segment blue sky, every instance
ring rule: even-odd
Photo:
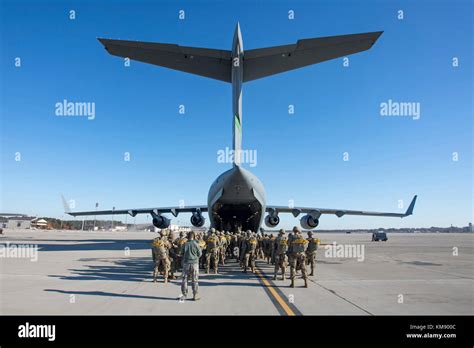
[[[323,216],[320,228],[358,228],[465,225],[472,220],[473,173],[472,1],[243,1],[7,1],[1,0],[1,211],[62,217],[61,194],[75,201],[77,210],[90,210],[97,201],[103,209],[178,205],[181,199],[188,205],[205,204],[211,182],[231,165],[217,163],[217,151],[231,146],[231,85],[226,83],[136,62],[126,69],[121,58],[110,56],[95,38],[100,37],[171,43],[187,46],[230,49],[236,21],[240,21],[245,49],[294,43],[297,39],[384,30],[383,34],[372,49],[349,57],[349,68],[339,59],[244,84],[243,113],[243,148],[257,150],[257,166],[249,169],[265,184],[268,204],[285,205],[291,200],[298,206],[389,211],[404,211],[414,193],[420,195],[414,215],[406,219]],[[380,116],[380,104],[389,100],[421,104],[421,119]],[[64,100],[96,103],[96,118],[55,116],[55,104]],[[284,227],[296,224],[296,219],[283,218]],[[76,10],[76,20],[69,20],[69,10]],[[459,67],[452,67],[452,57],[459,57]],[[294,10],[296,19],[288,20],[288,10]],[[404,10],[404,20],[397,19],[397,10]],[[185,105],[186,114],[178,114],[179,104]],[[183,214],[177,222],[188,223],[189,217]],[[287,114],[290,103],[296,108],[293,115]],[[185,10],[185,21],[178,18],[179,10]],[[21,67],[15,67],[15,57],[21,57]],[[131,161],[124,161],[124,152],[130,152]],[[349,152],[349,161],[343,161],[343,152]],[[149,217],[141,216],[136,222],[148,221]],[[15,161],[15,153],[21,153],[21,161]],[[404,200],[404,209],[398,207],[399,199]],[[458,153],[459,161],[453,161],[453,152]]]

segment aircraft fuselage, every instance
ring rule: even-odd
[[[262,223],[266,206],[266,202],[265,193],[263,185],[257,177],[252,173],[240,166],[233,166],[233,168],[225,172],[218,177],[211,186],[208,197],[208,208],[210,223],[211,226],[219,230],[234,231],[239,227],[243,230],[247,230],[258,231]]]
[[[266,207],[264,187],[258,178],[247,170],[241,167],[242,133],[242,90],[244,65],[243,60],[243,43],[239,25],[237,25],[234,35],[232,49],[232,100],[233,122],[233,139],[234,161],[233,168],[220,175],[211,186],[208,197],[208,210],[211,227],[221,230],[235,231],[239,227],[243,230],[251,230],[257,232],[262,223]]]

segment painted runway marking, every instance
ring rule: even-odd
[[[256,267],[256,274],[261,281],[265,290],[281,315],[294,316],[299,316],[303,314],[292,304],[286,301],[284,295],[273,282],[266,277],[258,267]]]

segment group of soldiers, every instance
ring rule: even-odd
[[[279,272],[281,269],[282,280],[285,280],[286,270],[290,265],[290,286],[294,288],[296,273],[300,270],[304,281],[304,286],[308,287],[306,266],[310,265],[311,271],[309,276],[314,276],[316,261],[316,254],[320,240],[313,237],[313,233],[309,230],[307,239],[304,238],[301,231],[298,227],[294,227],[291,233],[287,236],[284,229],[280,229],[277,238],[269,234],[259,234],[249,231],[243,233],[238,231],[233,237],[234,243],[230,245],[237,247],[240,264],[245,273],[250,266],[252,272],[255,272],[255,260],[260,259],[264,260],[268,263],[274,265],[274,275],[273,279],[276,280]]]
[[[159,237],[155,238],[151,243],[153,260],[154,262],[153,281],[155,281],[159,273],[163,274],[165,284],[170,279],[175,279],[174,273],[182,269],[182,256],[183,247],[187,240],[183,232],[180,232],[179,237],[175,239],[172,238],[171,230],[164,229],[159,232]],[[212,227],[206,236],[201,232],[196,233],[196,241],[202,250],[202,254],[199,264],[209,274],[211,267],[217,275],[219,262],[223,266],[227,257],[228,248],[231,238],[230,234],[217,231]]]
[[[306,288],[308,278],[306,266],[310,265],[311,271],[309,276],[313,276],[316,262],[316,253],[319,243],[319,239],[313,237],[312,231],[308,232],[308,238],[304,238],[301,231],[298,227],[294,227],[287,237],[285,230],[281,229],[276,237],[270,234],[256,233],[249,230],[243,233],[239,228],[234,234],[227,231],[218,231],[214,228],[209,229],[208,233],[196,232],[196,241],[202,249],[202,255],[199,262],[200,267],[208,274],[212,269],[216,275],[220,264],[224,266],[228,259],[233,259],[238,262],[245,273],[250,269],[253,274],[256,270],[255,263],[257,259],[265,260],[269,264],[274,265],[274,281],[281,270],[282,280],[285,280],[286,268],[290,266],[290,286],[294,288],[296,273],[300,271]],[[165,284],[169,279],[174,279],[174,273],[180,270],[182,266],[182,249],[187,240],[182,231],[179,237],[173,240],[170,231],[165,229],[160,232],[160,236],[154,239],[152,243],[152,253],[155,266],[152,279],[156,281],[157,275],[162,272]]]

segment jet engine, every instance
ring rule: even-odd
[[[300,223],[303,229],[313,229],[317,227],[319,223],[319,219],[313,216],[308,214],[308,215],[303,216],[300,221]]]
[[[201,227],[204,225],[205,221],[205,219],[201,212],[194,212],[191,217],[190,220],[191,224],[196,227]]]
[[[271,214],[266,216],[265,221],[266,226],[270,228],[275,227],[279,224],[280,220],[279,216],[276,214]]]
[[[165,217],[161,215],[155,214],[153,212],[152,217],[153,217],[152,222],[155,227],[162,229],[168,228],[170,225],[170,219]]]

